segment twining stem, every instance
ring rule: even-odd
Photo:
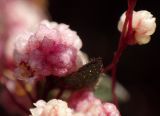
[[[133,35],[134,31],[133,33],[132,24],[132,17],[133,11],[135,7],[137,0],[128,0],[128,9],[126,13],[126,17],[123,27],[123,29],[121,34],[119,43],[117,51],[116,51],[111,64],[104,69],[103,72],[106,72],[111,71],[112,79],[112,90],[113,102],[116,103],[114,104],[118,106],[118,103],[117,98],[115,93],[116,79],[116,74],[117,66],[116,66],[121,56],[121,55],[128,45],[128,43],[127,43],[129,39],[132,39]]]
[[[29,111],[26,107],[25,109],[25,105],[24,107],[21,103],[18,102],[14,96],[8,89],[6,86],[4,86],[9,96],[12,101],[18,108],[24,112],[24,113],[29,114]]]

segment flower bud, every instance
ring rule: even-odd
[[[142,11],[134,11],[133,14],[132,26],[134,34],[133,32],[133,38],[129,38],[128,44],[134,45],[132,44],[137,44],[141,45],[146,44],[150,41],[151,37],[150,36],[155,32],[156,26],[156,22],[155,24],[156,19],[151,13],[145,10],[140,10]],[[127,12],[123,13],[119,21],[118,26],[119,31],[122,32],[123,27],[126,17],[126,13]]]
[[[76,92],[71,95],[69,102],[69,106],[73,109],[74,109],[76,113],[75,112],[76,116],[120,116],[120,114],[118,110],[114,104],[109,103],[105,102],[107,103],[102,103],[100,99],[96,98],[93,93],[93,92],[83,89],[85,90],[81,90]]]

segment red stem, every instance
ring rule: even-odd
[[[9,90],[6,86],[5,83],[3,84],[10,98],[16,106],[26,113],[29,114],[29,112],[22,104],[17,101],[15,97]],[[26,94],[29,99],[32,105],[33,102],[34,104],[34,100],[31,95],[26,89],[22,82],[21,83],[18,79],[17,81],[20,85]],[[4,74],[3,76],[7,78]]]
[[[118,108],[118,102],[117,97],[115,92],[116,82],[116,75],[117,67],[118,66],[114,65],[112,71],[112,92],[113,102]]]
[[[24,113],[29,114],[29,110],[26,109],[28,108],[26,108],[21,104],[17,101],[13,94],[10,92],[6,86],[4,86],[9,96],[12,101],[18,108],[24,112]]]
[[[126,13],[126,17],[123,28],[120,38],[120,39],[117,51],[116,51],[113,59],[111,64],[105,68],[103,72],[107,72],[111,70],[112,74],[111,72],[112,78],[112,92],[113,100],[114,104],[118,106],[118,103],[117,98],[115,93],[116,81],[116,72],[117,66],[116,66],[121,56],[121,55],[126,48],[128,44],[127,43],[130,38],[133,39],[130,37],[134,37],[131,35],[133,34],[132,25],[132,16],[134,8],[136,4],[137,0],[128,0],[128,9]]]

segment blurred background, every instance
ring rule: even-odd
[[[147,10],[151,12],[157,19],[157,29],[156,33],[152,36],[152,40],[149,44],[142,46],[129,46],[125,51],[122,56],[118,65],[117,77],[119,82],[129,91],[130,95],[130,100],[126,103],[120,104],[120,111],[123,116],[158,116],[160,113],[160,78],[159,68],[160,64],[160,33],[159,28],[160,12],[159,1],[154,0],[139,0],[136,6],[136,10]],[[52,20],[62,23],[62,22],[70,25],[71,29],[76,30],[83,41],[83,51],[87,53],[90,58],[98,57],[102,57],[105,66],[109,64],[113,57],[114,51],[116,50],[118,43],[120,34],[117,29],[117,23],[121,15],[127,8],[127,0],[106,0],[108,1],[102,0],[98,1],[94,0],[49,0],[48,6],[48,10]]]

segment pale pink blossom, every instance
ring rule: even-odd
[[[21,35],[17,38],[16,43],[16,48],[14,54],[17,66],[16,73],[18,77],[23,77],[21,78],[30,77],[43,77],[52,75],[55,76],[62,77],[60,76],[65,76],[75,71],[80,67],[86,63],[87,63],[87,58],[80,50],[81,46],[82,48],[82,43],[80,38],[79,37],[76,32],[71,30],[68,25],[62,24],[58,24],[54,22],[43,21],[37,29],[33,32],[28,32]]]
[[[83,93],[81,98],[76,95],[77,97],[77,99],[74,99],[77,104],[74,105],[77,105],[73,107],[70,103],[71,107],[71,108],[68,107],[67,102],[61,100],[55,99],[49,100],[51,101],[46,102],[43,100],[39,100],[35,103],[34,104],[35,108],[30,108],[31,116],[120,116],[119,112],[116,107],[116,106],[110,103],[106,103],[102,104],[102,102],[98,99],[94,97],[89,92],[88,96],[85,92],[85,96]],[[92,98],[89,98],[90,97]]]
[[[33,3],[32,5],[29,1],[23,0],[2,0],[0,1],[1,5],[0,4],[1,12],[1,20],[2,24],[5,24],[5,27],[3,28],[9,29],[8,32],[8,33],[12,35],[12,34],[24,31],[25,31],[27,27],[27,29],[32,29],[34,25],[37,25],[44,17],[44,15],[41,10],[37,8]]]
[[[86,90],[80,90],[82,91],[78,91],[74,93],[73,94],[70,98],[69,101],[69,105],[73,110],[74,108],[75,114],[75,115],[80,116],[120,116],[120,114],[118,110],[114,104],[109,103],[105,102],[107,103],[102,103],[100,99],[96,98],[93,93],[93,92]]]
[[[30,2],[26,0],[0,0],[0,27],[0,34],[3,36],[4,40],[2,41],[6,41],[5,49],[5,54],[7,59],[12,60],[13,56],[14,46],[15,39],[18,34],[23,32],[27,30],[33,30],[40,22],[40,21],[44,19],[45,17],[43,13],[40,9]]]
[[[31,113],[32,116],[72,116],[72,112],[73,112],[68,106],[66,102],[65,102],[61,100],[54,99],[50,100],[50,101],[46,103],[45,101],[41,100],[40,100],[35,103],[34,102],[34,106],[36,106],[36,108],[32,108],[30,109]]]
[[[156,19],[151,13],[145,10],[140,10],[142,11],[135,11],[133,12],[133,16],[132,25],[134,33],[134,38],[129,38],[132,39],[129,44],[140,44],[138,45],[146,44],[150,41],[151,37],[151,35],[155,32],[156,26],[156,22],[155,24]],[[122,31],[122,30],[126,17],[126,13],[127,12],[123,13],[119,21],[118,26],[119,31],[123,32]]]

